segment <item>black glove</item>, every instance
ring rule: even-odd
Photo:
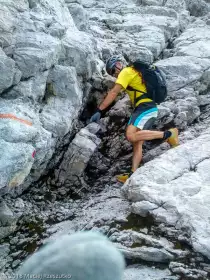
[[[94,113],[90,119],[90,124],[92,122],[96,122],[96,123],[100,120],[102,112],[100,109],[97,109],[95,113]]]

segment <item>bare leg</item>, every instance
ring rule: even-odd
[[[137,128],[135,126],[131,125],[130,125],[127,127],[126,136],[129,142],[134,143],[141,141],[157,139],[163,139],[164,133],[165,132],[157,131],[143,130],[137,131]]]
[[[132,166],[132,171],[135,172],[139,166],[142,159],[142,149],[143,141],[140,141],[133,143],[133,151]]]

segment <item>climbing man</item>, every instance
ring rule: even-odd
[[[106,63],[106,70],[108,74],[116,78],[114,87],[110,90],[105,98],[91,118],[89,122],[98,122],[101,117],[102,111],[106,109],[116,98],[119,93],[124,90],[129,96],[134,109],[127,126],[126,135],[127,140],[132,143],[133,147],[132,169],[129,173],[118,175],[117,180],[123,183],[136,171],[140,164],[142,159],[142,146],[144,141],[148,140],[161,139],[168,142],[173,147],[179,145],[178,134],[178,129],[174,128],[164,131],[156,131],[150,130],[157,118],[158,110],[156,103],[152,99],[147,96],[147,89],[142,77],[141,73],[132,66],[125,67],[118,56],[111,56]]]

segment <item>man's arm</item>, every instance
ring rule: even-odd
[[[124,88],[119,84],[115,84],[115,85],[108,93],[106,97],[102,103],[100,104],[99,108],[101,111],[105,109],[115,100],[117,96],[121,91]]]

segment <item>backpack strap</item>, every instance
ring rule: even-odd
[[[126,89],[130,91],[134,91],[139,92],[146,94],[147,93],[140,90],[134,88],[130,86],[129,85]]]
[[[134,109],[136,105],[136,89],[134,92]]]
[[[134,91],[134,109],[136,105],[136,104],[140,99],[144,98],[148,98],[148,96],[146,96],[147,93],[140,90],[138,90],[130,86],[129,85],[126,89],[130,91]],[[144,94],[140,96],[137,98],[136,95],[136,92],[140,92]]]

